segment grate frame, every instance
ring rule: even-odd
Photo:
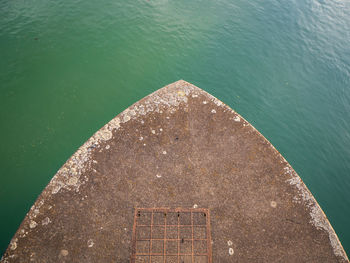
[[[135,208],[134,213],[134,217],[132,239],[132,244],[131,263],[146,262],[150,263],[157,262],[167,263],[172,262],[180,263],[185,262],[189,262],[193,263],[200,262],[212,263],[211,231],[210,222],[210,211],[206,208],[165,208]],[[177,253],[171,252],[167,253],[168,242],[177,242]],[[177,234],[176,238],[168,238],[167,233],[168,227],[177,229]],[[153,252],[152,245],[163,243],[162,244],[162,252]],[[177,216],[177,222],[167,222],[167,215],[173,215]],[[205,230],[205,237],[199,236],[197,232],[195,234],[195,228]],[[164,230],[161,238],[159,234],[151,236],[156,228]],[[184,244],[189,244],[190,241],[190,251],[181,252],[182,244],[187,248]],[[195,251],[195,244],[206,244],[202,248],[203,251]],[[142,217],[147,215],[150,216],[149,223],[142,222]],[[138,248],[141,242],[146,245],[146,249],[140,252]],[[145,229],[147,233],[149,228],[149,234],[144,234],[141,230],[141,228]],[[158,222],[159,220],[159,213],[163,219],[163,223]],[[179,232],[189,230],[190,227],[190,231],[187,231],[187,236]],[[168,260],[171,256],[174,260],[168,261]],[[136,260],[139,258],[143,258],[145,260]],[[197,220],[195,225],[195,216]],[[198,223],[198,217],[201,222]],[[187,223],[183,221],[187,219]],[[197,246],[196,250],[200,250]],[[157,258],[161,260],[156,260]]]

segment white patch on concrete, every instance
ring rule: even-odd
[[[129,115],[131,116],[135,116],[136,115],[136,111],[132,109],[129,111]]]
[[[37,226],[37,222],[36,222],[33,220],[31,220],[29,226],[31,229],[35,228]]]
[[[79,179],[76,177],[71,177],[70,179],[69,177],[67,184],[70,185],[76,185],[78,183]]]
[[[32,214],[32,218],[36,218],[40,211],[40,210],[36,208],[37,209],[34,209]]]
[[[94,245],[94,243],[92,239],[89,239],[87,242],[89,248],[93,247]]]
[[[228,240],[227,243],[228,246],[232,246],[233,244],[234,243],[230,240]]]
[[[17,243],[18,239],[16,238],[12,240],[11,240],[10,244],[10,248],[11,250],[15,250],[17,247]]]
[[[46,218],[42,220],[42,225],[49,225],[47,224],[51,223],[51,221],[49,217],[46,217]]]
[[[270,205],[272,208],[276,208],[277,207],[277,203],[275,201],[271,201],[270,204]]]
[[[31,208],[28,214],[29,220],[29,225],[30,229],[34,229],[37,225],[37,222],[33,220],[40,214],[40,208],[44,205],[44,201],[42,198],[41,200],[36,202]],[[19,233],[20,237],[25,237],[28,233],[29,232],[25,232],[26,228],[19,230]]]
[[[179,94],[177,95],[184,96],[186,95],[184,91],[178,91],[177,93]]]
[[[213,96],[212,97],[212,102],[214,102],[217,106],[221,107],[222,106],[226,106],[226,108],[230,108],[229,107],[219,100]]]
[[[235,116],[234,119],[234,121],[239,122],[240,122],[241,118],[239,116]]]
[[[233,248],[229,248],[229,255],[231,255],[231,257],[234,253],[234,252]]]
[[[217,110],[213,109],[212,108],[211,113],[215,114],[217,112],[215,111]]]
[[[124,115],[124,119],[122,120],[125,122],[127,122],[132,118],[128,115]]]

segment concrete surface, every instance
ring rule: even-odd
[[[24,219],[0,262],[130,262],[134,207],[181,207],[186,208],[195,207],[211,209],[212,262],[349,262],[345,253],[333,229],[312,195],[290,165],[266,139],[236,112],[209,94],[185,81],[178,81],[159,90],[131,106],[108,123],[89,139],[62,167],[44,190]]]

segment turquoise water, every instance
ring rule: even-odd
[[[104,124],[131,104],[153,91],[179,79],[184,79],[204,89],[231,106],[263,133],[294,167],[317,199],[330,220],[348,254],[350,253],[350,232],[349,228],[350,206],[350,1],[310,0],[289,1],[201,0],[186,1],[146,0],[106,0],[102,1],[80,0],[1,0],[0,5],[0,108],[1,137],[0,158],[0,256],[31,205],[58,169],[77,148]]]

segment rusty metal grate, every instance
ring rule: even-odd
[[[131,263],[212,263],[210,223],[210,215],[208,209],[198,208],[178,208],[174,209],[166,208],[136,208],[134,218]]]

